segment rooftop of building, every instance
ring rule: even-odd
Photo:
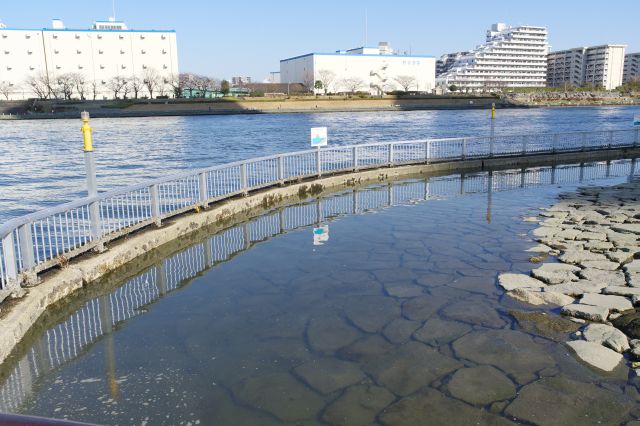
[[[572,48],[554,51],[549,52],[549,54],[559,54],[566,53],[583,50],[588,49],[595,49],[613,47],[620,47],[625,48],[628,46],[624,44],[601,44],[603,45],[589,46],[583,46]]]
[[[284,59],[279,62],[285,62],[311,56],[338,56],[361,57],[392,57],[415,58],[431,59],[436,57],[428,55],[410,55],[396,53],[386,42],[380,42],[377,47],[372,47],[364,46],[346,50],[339,50],[332,53],[314,52],[301,55]]]
[[[77,32],[175,32],[175,29],[146,29],[148,30],[132,29],[128,28],[124,21],[118,21],[112,18],[105,20],[96,20],[91,28],[67,28],[61,19],[56,18],[52,20],[51,27],[34,28],[22,27],[10,27],[0,21],[0,30],[17,31],[47,31],[56,32],[60,31]]]

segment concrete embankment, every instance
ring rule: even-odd
[[[89,101],[38,101],[31,107],[29,113],[23,110],[0,116],[4,119],[36,119],[77,118],[80,111],[85,110],[89,111],[93,117],[136,117],[159,116],[214,115],[304,113],[388,111],[432,110],[445,109],[489,109],[494,102],[498,108],[514,107],[511,103],[492,96],[438,96],[413,98],[390,96],[376,99],[308,97],[285,99],[268,99],[262,98],[210,100],[181,100]]]
[[[152,256],[155,251],[177,240],[188,240],[193,233],[204,229],[215,232],[243,221],[280,203],[292,202],[302,197],[314,196],[355,186],[420,175],[504,168],[525,167],[634,157],[640,155],[640,149],[617,149],[591,152],[580,152],[522,157],[496,158],[488,160],[471,160],[376,169],[325,177],[304,182],[292,183],[283,187],[274,187],[241,197],[214,204],[207,209],[196,211],[165,221],[161,228],[149,228],[110,243],[106,252],[81,257],[72,261],[62,269],[51,271],[41,277],[41,284],[27,289],[22,297],[3,305],[0,317],[0,362],[5,360],[47,309],[80,289],[114,273],[135,259],[145,256]]]

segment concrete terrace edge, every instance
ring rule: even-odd
[[[423,164],[386,167],[318,178],[310,181],[289,184],[282,187],[274,187],[242,197],[213,204],[208,209],[183,215],[164,222],[161,228],[150,227],[110,243],[109,251],[98,254],[81,256],[62,269],[46,274],[39,285],[28,289],[24,297],[13,302],[0,320],[0,364],[5,361],[49,307],[61,301],[85,286],[95,282],[118,268],[155,249],[209,226],[226,223],[255,209],[280,201],[298,197],[301,193],[315,196],[332,191],[399,178],[422,174],[472,171],[518,167],[531,167],[547,165],[611,160],[640,156],[640,148],[627,148],[584,152],[549,154],[533,156],[462,160],[430,164]],[[310,185],[322,185],[314,190]]]

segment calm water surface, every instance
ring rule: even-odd
[[[521,221],[542,206],[552,204],[559,193],[574,190],[580,179],[598,178],[591,184],[613,184],[627,180],[633,172],[630,160],[578,167],[487,173],[403,181],[306,201],[211,236],[142,272],[106,296],[79,302],[66,319],[34,337],[24,356],[6,371],[9,376],[0,389],[0,404],[4,410],[108,424],[209,424],[234,425],[321,424],[511,424],[514,415],[532,422],[551,413],[559,424],[618,424],[637,416],[638,380],[628,378],[627,367],[604,377],[576,361],[562,344],[576,327],[572,322],[516,321],[512,312],[531,309],[512,301],[496,286],[496,276],[504,271],[529,272],[532,266],[525,250],[535,244],[527,235],[535,225]],[[323,226],[330,238],[321,245],[314,245],[313,229]]]
[[[334,145],[438,137],[453,137],[488,133],[490,124],[488,110],[472,111],[429,111],[227,116],[136,118],[92,119],[98,170],[99,187],[105,190],[136,183],[173,172],[224,163],[258,156],[308,148],[309,127],[324,126],[329,127],[330,143]],[[83,194],[85,186],[81,136],[79,120],[46,120],[42,121],[0,121],[0,222],[48,206],[71,200]],[[640,113],[640,107],[590,107],[548,109],[498,110],[495,133],[500,134],[629,128],[634,114]]]

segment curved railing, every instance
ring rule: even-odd
[[[43,375],[49,374],[86,353],[92,345],[131,318],[145,313],[148,307],[209,269],[218,266],[264,241],[306,227],[330,224],[346,216],[379,211],[392,207],[473,194],[488,194],[486,208],[487,216],[491,210],[491,194],[523,188],[559,184],[578,184],[592,180],[621,177],[635,178],[640,171],[635,160],[616,160],[604,163],[554,166],[434,177],[371,186],[361,189],[352,188],[329,196],[285,206],[207,237],[167,257],[127,280],[114,290],[84,302],[64,320],[46,329],[14,363],[0,380],[0,412],[17,412],[23,403],[31,397],[34,387]],[[308,244],[313,242],[310,234]]]
[[[76,256],[121,236],[200,206],[205,207],[215,202],[271,186],[313,177],[379,167],[458,160],[577,151],[611,148],[633,147],[638,145],[640,129],[587,132],[471,137],[388,142],[333,147],[286,153],[236,162],[178,174],[85,198],[13,219],[0,226],[0,296],[39,272],[66,262]]]

